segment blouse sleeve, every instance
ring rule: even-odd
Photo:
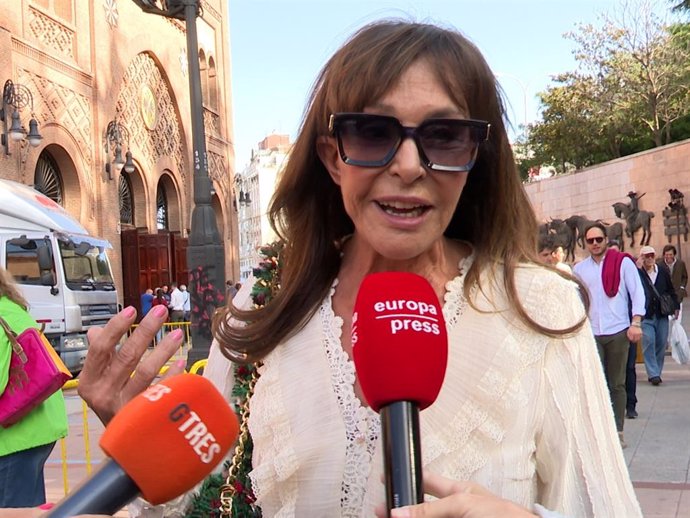
[[[572,517],[596,517],[625,516],[631,518],[642,516],[630,479],[616,431],[611,403],[591,326],[587,323],[573,335],[552,342],[545,352],[540,400],[544,402],[542,420],[536,441],[536,458],[538,478],[538,504]],[[574,308],[583,308],[574,288],[562,293],[560,306],[565,313],[576,314]]]

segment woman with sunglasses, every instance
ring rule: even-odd
[[[477,497],[469,515],[459,502],[456,516],[520,516],[549,515],[547,509],[569,516],[641,516],[618,442],[605,384],[577,284],[568,276],[536,264],[537,223],[517,172],[504,124],[505,112],[495,77],[476,47],[456,31],[420,23],[381,21],[362,28],[329,60],[316,81],[301,128],[274,195],[269,215],[282,244],[279,285],[269,302],[258,309],[250,293],[262,287],[250,280],[215,321],[215,336],[206,373],[229,397],[233,384],[233,363],[263,362],[250,402],[249,430],[254,441],[250,477],[257,508],[266,517],[371,517],[384,498],[379,417],[365,405],[351,360],[351,317],[360,282],[372,271],[409,271],[426,277],[443,306],[449,337],[449,357],[444,385],[436,402],[421,414],[422,446],[426,471],[472,484]],[[115,354],[107,355],[114,345],[105,339],[91,347],[80,392],[107,420],[137,387],[120,369],[115,374],[104,360],[125,353],[135,357],[145,348],[147,324]],[[108,324],[107,338],[128,327],[134,317],[124,312]],[[144,372],[156,372],[160,360],[144,359]],[[435,503],[424,516],[434,516]]]

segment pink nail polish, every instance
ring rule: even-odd
[[[161,317],[168,314],[168,310],[166,306],[162,305],[158,305],[156,306],[155,306],[153,311],[156,316]]]
[[[47,502],[49,503],[45,503],[37,507],[40,509],[43,510],[48,510],[52,509],[55,505],[54,503]]]
[[[122,310],[123,317],[124,316],[127,318],[131,318],[135,315],[136,311],[134,307],[130,306],[129,306]]]
[[[184,368],[186,365],[186,360],[182,359],[180,359],[176,361],[175,366],[179,368]]]
[[[183,331],[180,329],[174,329],[170,334],[173,340],[181,340],[183,336]]]

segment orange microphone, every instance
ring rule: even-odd
[[[105,429],[99,444],[109,457],[98,470],[54,507],[46,516],[50,518],[65,518],[83,514],[113,514],[140,495],[154,505],[166,502],[189,490],[206,477],[223,459],[238,436],[239,426],[236,415],[211,382],[199,375],[181,374],[162,381],[138,395],[119,411]]]

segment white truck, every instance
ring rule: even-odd
[[[91,327],[104,324],[118,312],[118,299],[106,250],[112,247],[108,241],[89,235],[88,231],[60,205],[27,185],[0,178],[0,265],[13,275],[29,305],[29,311],[36,321],[43,326],[44,333],[70,370],[76,374],[82,369],[88,349],[86,331]]]

